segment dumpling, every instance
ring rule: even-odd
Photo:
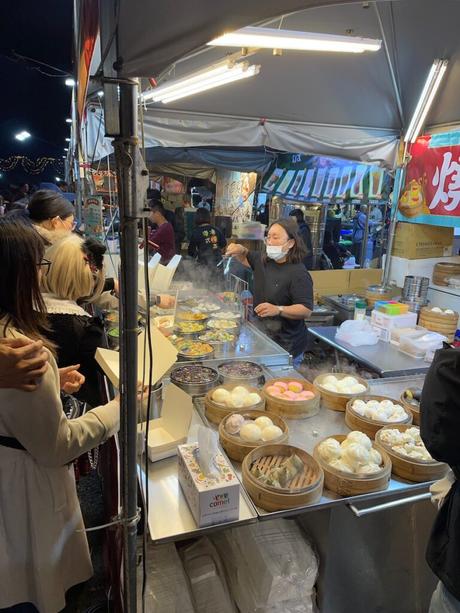
[[[241,428],[245,421],[244,417],[239,414],[233,414],[228,417],[225,423],[225,429],[228,433],[233,435],[238,434]]]
[[[282,429],[275,425],[270,425],[272,426],[265,427],[262,431],[262,440],[266,442],[271,441],[277,439],[282,436],[283,433]]]
[[[337,377],[333,375],[328,375],[324,378],[323,383],[324,384],[331,384],[336,385],[338,380],[337,381]]]
[[[354,377],[350,376],[347,376],[341,380],[342,383],[347,385],[348,386],[353,386],[357,384],[358,382]]]
[[[231,391],[232,395],[238,395],[245,396],[249,394],[248,390],[243,386],[237,386]]]
[[[366,391],[366,386],[358,382],[354,387],[354,393],[362,393]]]
[[[379,466],[382,464],[382,457],[380,453],[377,449],[372,448],[370,451],[370,461],[375,464]]]
[[[262,431],[254,422],[250,422],[243,425],[240,430],[240,436],[242,440],[252,443],[260,441],[262,436]]]
[[[369,437],[365,434],[359,431],[351,431],[347,436],[347,441],[355,443],[361,445],[369,451],[372,447],[372,443]]]
[[[226,402],[230,395],[229,391],[224,388],[216,388],[212,394],[212,400],[213,400],[217,403],[222,404],[226,404]]]
[[[272,421],[269,417],[265,416],[261,416],[256,419],[255,420],[255,424],[263,430],[268,427],[273,426],[273,422]]]
[[[430,310],[433,312],[437,313],[441,313],[443,312],[441,308],[437,307],[434,307]]]
[[[254,392],[252,393],[251,393],[246,397],[249,398],[251,401],[251,405],[254,405],[258,403],[262,400],[260,395],[258,393]]]
[[[341,448],[339,443],[336,439],[328,438],[321,443],[318,447],[318,452],[320,456],[325,462],[329,463],[336,459],[340,459],[341,455]]]
[[[369,450],[363,446],[357,443],[350,443],[342,452],[342,461],[349,466],[355,471],[361,466],[369,462],[370,454]]]
[[[332,392],[336,392],[338,391],[337,386],[335,383],[325,383],[321,386],[326,390]]]
[[[357,469],[357,474],[374,474],[378,472],[380,472],[381,468],[380,467],[377,463],[370,462],[370,463],[360,466],[358,470]]]
[[[337,460],[332,460],[334,461],[330,462],[330,466],[342,472],[350,474],[354,472],[353,471],[352,468],[345,463],[340,459]]]

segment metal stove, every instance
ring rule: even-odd
[[[321,297],[321,302],[327,306],[331,307],[336,313],[334,324],[338,325],[346,321],[354,318],[355,303],[359,300],[363,300],[365,297],[355,294],[345,294],[339,295],[325,296]]]

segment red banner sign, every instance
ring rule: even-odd
[[[403,218],[408,218],[414,221],[436,225],[460,225],[460,148],[459,133],[450,133],[421,138],[414,144],[411,150],[411,160],[407,166],[405,186],[402,191],[399,203],[399,212]]]

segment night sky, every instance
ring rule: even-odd
[[[64,120],[70,116],[71,89],[64,85],[65,76],[53,77],[47,76],[32,68],[38,65],[30,61],[12,61],[13,52],[50,64],[64,71],[71,73],[73,69],[73,0],[1,0],[0,13],[0,81],[1,85],[0,104],[0,159],[14,155],[25,155],[33,159],[43,155],[61,158],[67,145],[65,139],[70,134],[70,127]],[[21,171],[2,173],[0,184],[3,188],[6,183],[26,180],[32,183],[55,178],[57,172],[50,168],[47,173],[32,177]],[[22,144],[14,138],[14,134],[25,129],[33,136]],[[45,67],[40,68],[45,72],[57,74]]]

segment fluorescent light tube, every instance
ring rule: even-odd
[[[447,68],[448,60],[437,59],[433,62],[423,88],[404,138],[404,142],[415,143],[421,131]]]
[[[294,50],[309,51],[340,52],[362,53],[366,51],[378,51],[381,47],[381,40],[339,35],[306,32],[257,27],[246,27],[234,32],[225,34],[209,42],[208,46],[225,46],[245,48],[260,48]]]
[[[260,70],[260,66],[256,65],[250,65],[246,62],[231,64],[224,62],[213,66],[168,83],[143,93],[141,96],[144,101],[149,100],[156,102],[168,103],[194,94],[202,92],[242,79],[257,75]]]
[[[15,133],[15,138],[20,141],[24,141],[31,137],[31,134],[28,132],[24,130],[20,132],[16,134]]]

